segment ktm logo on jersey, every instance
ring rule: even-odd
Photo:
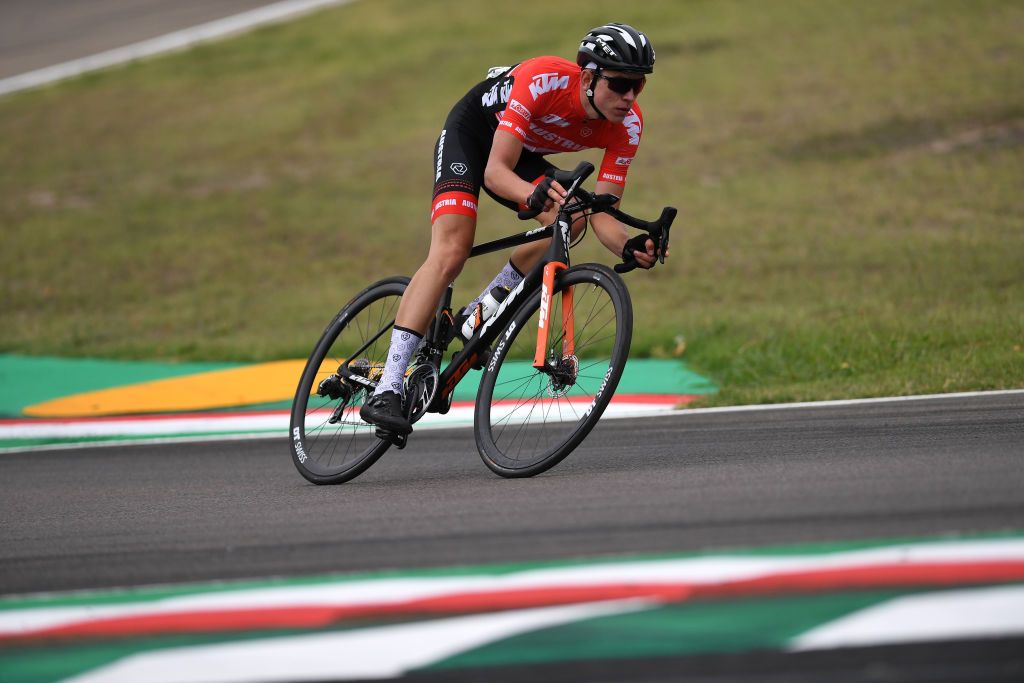
[[[532,79],[529,88],[533,98],[535,101],[540,95],[550,91],[560,89],[567,89],[569,82],[569,75],[560,76],[556,73],[536,74]]]

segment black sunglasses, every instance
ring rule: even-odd
[[[625,77],[608,77],[598,72],[595,77],[604,79],[607,83],[610,90],[621,95],[624,95],[631,90],[638,96],[643,89],[646,83],[646,75],[638,79]]]

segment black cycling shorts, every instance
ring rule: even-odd
[[[484,172],[492,144],[495,127],[490,126],[487,118],[494,115],[483,111],[480,104],[482,94],[490,88],[491,81],[484,81],[473,89],[455,105],[449,114],[434,149],[434,164],[435,180],[431,216],[431,224],[440,215],[453,213],[476,217],[478,197],[481,187],[496,201],[513,210],[524,208],[513,201],[500,197],[484,186]],[[550,170],[555,168],[544,156],[524,149],[514,170],[519,177],[535,184]]]

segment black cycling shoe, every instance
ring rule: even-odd
[[[371,397],[362,407],[360,411],[360,416],[363,420],[380,428],[401,435],[406,435],[412,432],[412,426],[405,414],[403,407],[403,401],[401,396],[395,392],[387,391]]]

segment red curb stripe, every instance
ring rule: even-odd
[[[166,633],[244,631],[278,628],[314,629],[327,627],[346,620],[400,616],[406,617],[464,614],[635,598],[644,598],[663,603],[679,602],[696,599],[733,598],[771,594],[806,593],[888,587],[931,587],[1024,581],[1024,561],[994,561],[973,563],[896,564],[783,573],[753,579],[712,584],[614,584],[471,592],[395,603],[382,603],[354,606],[306,606],[246,609],[197,610],[181,613],[107,618],[43,629],[30,634],[0,635],[0,642],[83,637],[131,637]]]
[[[887,587],[913,587],[917,586],[940,587],[971,584],[1012,582],[1024,579],[1024,559],[974,563],[922,563],[852,567],[785,573],[726,583],[693,586],[693,598],[735,597],[796,592],[809,593]]]
[[[199,412],[106,416],[86,418],[0,418],[0,426],[38,426],[72,424],[104,424],[126,422],[157,422],[169,420],[191,420],[195,419],[216,420],[243,418],[278,417],[289,418],[290,412],[286,410],[269,411]],[[695,395],[634,394],[614,395],[611,402],[619,404],[648,404],[669,406],[690,403],[701,396]],[[451,406],[458,408],[471,408],[475,406],[475,401],[455,401]],[[587,397],[569,398],[571,404],[589,405],[591,399]],[[495,402],[496,405],[517,404],[515,400]]]
[[[212,413],[193,412],[187,413],[141,414],[80,418],[28,418],[0,419],[0,426],[39,426],[65,424],[101,424],[127,422],[157,422],[171,420],[210,419],[225,419],[255,417],[281,417],[288,418],[291,414],[286,409],[276,411],[247,411],[226,413],[222,412]]]

